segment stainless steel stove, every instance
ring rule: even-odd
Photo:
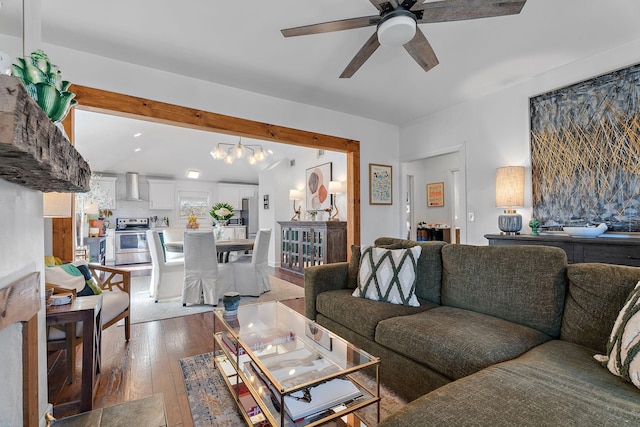
[[[146,236],[146,232],[149,228],[149,218],[116,218],[115,245],[115,265],[149,263],[151,263],[151,258]]]

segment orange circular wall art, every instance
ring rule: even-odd
[[[327,163],[306,170],[306,210],[309,211],[326,209],[331,206],[331,203],[328,190],[328,185],[331,179],[331,163]]]

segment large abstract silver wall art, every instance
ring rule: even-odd
[[[541,220],[542,226],[579,225],[606,222],[611,231],[640,232],[640,68],[639,64],[541,95],[530,99],[532,172],[533,184],[533,215]]]

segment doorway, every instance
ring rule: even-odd
[[[295,145],[310,148],[331,150],[346,153],[347,189],[347,246],[360,243],[360,153],[358,141],[239,118],[131,96],[78,85],[74,85],[71,89],[75,94],[78,105],[74,108],[157,122],[183,127]],[[59,238],[53,248],[54,254],[62,259],[73,259],[74,238]],[[73,236],[73,220],[64,218],[53,221],[53,236]],[[72,110],[62,123],[73,145],[73,134],[75,109]]]
[[[448,241],[454,243],[466,243],[466,221],[464,221],[466,209],[466,196],[465,175],[466,165],[464,145],[460,145],[446,150],[401,161],[401,182],[403,186],[402,193],[407,195],[407,205],[403,207],[403,217],[409,219],[401,224],[400,236],[408,236],[412,239],[417,240],[416,230],[418,223],[437,224],[449,228],[450,237]],[[427,199],[427,184],[443,183],[444,193],[444,202],[442,206],[428,206]]]

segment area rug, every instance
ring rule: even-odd
[[[219,371],[214,368],[213,353],[207,353],[185,358],[179,360],[183,375],[194,426],[242,426],[246,424],[243,418],[238,414],[235,402]],[[380,419],[382,420],[408,403],[381,384],[381,406]],[[368,426],[373,427],[377,426],[376,413],[376,405],[372,405],[362,409],[359,413],[366,422]],[[368,386],[372,387],[374,383],[372,379],[364,375],[359,375],[358,379],[364,382]]]
[[[131,321],[133,324],[165,319],[206,312],[211,311],[213,307],[206,305],[188,305],[184,308],[181,302],[180,297],[162,301],[155,303],[153,298],[151,298],[149,292],[150,276],[131,277]],[[271,290],[257,297],[242,297],[240,304],[241,305],[271,301],[292,299],[304,297],[304,289],[301,287],[275,277],[270,275]]]

